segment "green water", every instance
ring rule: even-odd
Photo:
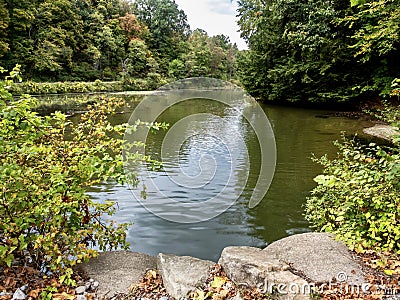
[[[230,245],[242,245],[262,247],[266,244],[289,235],[311,231],[303,215],[303,206],[307,196],[316,184],[312,180],[322,169],[311,160],[312,153],[319,157],[327,153],[329,157],[335,157],[336,149],[331,142],[340,138],[342,130],[351,136],[362,131],[363,127],[371,126],[369,122],[334,116],[332,112],[317,110],[261,105],[269,119],[275,135],[277,151],[277,159],[275,175],[268,192],[262,202],[253,209],[249,209],[247,204],[258,177],[260,162],[260,148],[255,133],[245,120],[233,118],[235,111],[228,111],[222,107],[218,107],[208,101],[196,99],[173,106],[163,113],[158,120],[174,125],[178,121],[189,115],[204,112],[211,112],[230,121],[236,120],[232,126],[238,127],[245,140],[250,162],[250,167],[246,187],[236,203],[222,214],[208,221],[191,224],[179,224],[159,218],[148,211],[136,200],[127,186],[107,184],[93,188],[90,195],[99,201],[110,199],[119,203],[115,218],[118,222],[133,221],[134,225],[128,230],[128,240],[131,244],[131,250],[155,255],[160,252],[194,256],[206,259],[217,260],[223,248]],[[182,167],[189,173],[198,167],[191,160],[196,160],[198,147],[210,149],[211,155],[217,154],[216,162],[221,161],[221,169],[217,179],[223,178],[230,171],[224,162],[225,150],[217,145],[211,145],[213,140],[199,135],[196,139],[183,144],[179,156],[170,158],[165,164],[170,169]],[[201,189],[189,189],[171,184],[163,169],[150,174],[166,195],[180,199],[205,199],[212,196],[221,184],[217,183]],[[147,138],[148,154],[160,159],[159,150],[166,133],[165,131]],[[235,139],[229,128],[221,128],[221,123],[209,121],[206,125],[209,131],[218,130],[230,138]],[[240,183],[247,178],[245,170],[238,169],[233,172],[235,182]],[[114,122],[127,122],[131,112],[126,112],[112,117]],[[224,192],[227,198],[235,194],[235,186],[229,186]],[[241,165],[241,149],[239,145],[234,151],[239,151],[237,166]],[[158,197],[149,190],[148,201],[152,201],[151,196]],[[203,209],[208,209],[206,204]]]

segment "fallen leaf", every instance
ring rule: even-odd
[[[205,300],[206,298],[205,292],[201,290],[196,290],[195,296],[192,298],[195,300]]]
[[[394,270],[385,269],[384,272],[385,274],[391,276],[396,273]]]
[[[220,288],[226,283],[227,279],[226,277],[221,277],[215,276],[213,281],[210,284],[210,285],[212,288],[216,288],[216,289]]]
[[[37,299],[42,290],[43,289],[34,289],[36,290],[31,290],[28,294],[28,296],[33,298],[36,299]]]
[[[151,270],[148,272],[155,280],[157,277],[157,272],[155,270]]]

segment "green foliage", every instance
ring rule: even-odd
[[[67,0],[56,0],[54,1],[45,1],[40,4],[35,11],[36,15],[33,24],[38,29],[36,33],[38,41],[32,56],[33,65],[33,69],[39,72],[48,72],[55,73],[65,68],[71,67],[73,53],[83,38],[82,32],[83,26],[83,20],[78,16],[74,10],[73,3]]]
[[[377,56],[384,56],[393,51],[397,50],[400,40],[400,8],[398,0],[379,0],[377,1],[368,1],[366,4],[365,1],[360,1],[353,4],[357,5],[356,13],[341,20],[349,26],[356,26],[356,30],[353,36],[354,43],[351,47],[355,49],[355,56],[361,57],[361,60],[367,61]]]
[[[391,84],[392,90],[391,95],[393,96],[397,96],[398,100],[400,97],[400,79],[397,78],[392,81],[392,86]]]
[[[339,156],[333,160],[329,160],[326,156],[315,160],[324,166],[324,172],[314,179],[318,184],[307,201],[306,208],[306,218],[319,230],[334,233],[352,249],[362,250],[367,249],[400,252],[400,136],[394,139],[394,145],[385,147],[372,144],[361,146],[352,141],[345,140],[342,144],[336,143],[339,149]],[[381,119],[392,124],[396,128],[400,129],[400,108],[387,106],[378,113]]]
[[[4,2],[2,0],[0,3],[0,37],[1,35],[0,42],[0,59],[9,49],[9,45],[5,36],[8,28],[10,19],[9,17],[9,13]]]
[[[100,92],[107,92],[124,91],[125,87],[121,81],[107,82],[103,82],[99,80],[94,81],[96,82],[47,82],[39,83],[31,81],[28,81],[20,83],[15,83],[11,84],[10,89],[11,92],[16,95],[27,94],[39,95],[42,94],[52,94],[75,93]]]
[[[178,59],[173,59],[169,64],[168,69],[168,73],[169,77],[176,79],[183,78],[187,77],[186,76],[186,69],[185,64],[182,60]]]
[[[398,77],[400,72],[398,49],[400,38],[400,8],[398,0],[380,0],[376,1],[356,1],[355,6],[350,14],[337,20],[338,26],[347,27],[351,32],[351,39],[347,46],[352,52],[354,59],[359,61],[370,70],[369,75],[365,80],[359,82],[354,88],[362,94],[373,94],[385,97],[391,96],[391,81],[393,77]]]
[[[338,102],[357,101],[364,97],[389,96],[391,78],[399,76],[400,71],[398,55],[399,33],[399,5],[398,0],[363,1],[352,1],[340,0],[332,1],[312,0],[304,2],[276,0],[269,1],[251,0],[240,0],[239,5],[239,25],[243,36],[249,43],[249,53],[238,56],[239,76],[245,87],[254,95],[266,100],[328,102]]]
[[[98,79],[103,81],[120,80],[126,87],[143,89],[161,85],[170,75],[172,80],[192,76],[209,76],[227,79],[234,77],[232,65],[237,51],[224,35],[209,37],[190,32],[185,13],[179,9],[174,0],[142,0],[138,1],[118,0],[85,1],[63,0],[25,0],[0,2],[0,64],[10,69],[16,64],[20,64],[25,77],[35,82],[56,82],[55,85],[24,83],[20,86],[13,86],[14,92],[50,93],[73,92],[75,88],[80,91],[99,91],[95,86],[82,84],[59,86],[59,81],[93,82]],[[173,60],[184,62],[184,69],[175,70],[177,65],[169,65]],[[103,90],[118,90],[120,89],[106,86]],[[160,78],[160,83],[153,82],[156,77]]]
[[[63,275],[62,280],[71,284],[70,279],[71,266],[89,259],[98,253],[92,246],[105,250],[129,247],[125,240],[127,224],[118,224],[104,219],[103,215],[112,215],[114,211],[114,204],[111,200],[104,203],[93,202],[85,192],[86,187],[109,180],[120,182],[136,182],[135,174],[124,175],[122,159],[122,147],[133,147],[120,138],[126,129],[126,125],[111,125],[107,117],[124,104],[122,101],[109,98],[88,108],[88,112],[82,115],[79,124],[72,124],[63,113],[57,112],[43,117],[32,111],[36,100],[25,94],[18,100],[13,100],[11,93],[7,90],[14,80],[19,80],[18,67],[5,80],[0,82],[0,214],[2,218],[0,225],[0,265],[11,265],[14,261],[21,265],[31,265],[41,270],[60,271]],[[139,155],[125,158],[134,164],[152,160],[150,158]],[[144,124],[153,128],[159,128],[160,124]]]
[[[24,1],[7,1],[4,5],[0,3],[0,16],[4,17],[0,23],[0,63],[11,69],[16,63],[20,63],[25,76],[40,81],[93,81],[97,79],[117,79],[123,68],[121,61],[127,59],[130,41],[134,39],[144,40],[150,36],[149,29],[132,14],[133,6],[125,0],[80,1],[64,0],[50,1],[44,0]]]
[[[226,80],[230,80],[235,77],[234,68],[234,63],[235,57],[239,51],[236,46],[231,44],[228,37],[221,35],[209,37],[205,31],[197,29],[189,36],[188,41],[181,46],[185,49],[180,56],[169,63],[168,70],[168,75],[174,79],[178,79],[190,77],[212,77]]]
[[[176,47],[178,45],[177,40],[184,40],[189,31],[189,26],[187,22],[187,17],[184,11],[180,10],[174,0],[138,0],[134,2],[136,16],[140,21],[147,25],[151,34],[146,42],[149,44],[151,49],[155,50],[160,54],[161,58],[165,58],[169,61],[176,58],[179,53],[180,49]]]
[[[267,100],[312,101],[325,101],[329,99],[337,101],[347,101],[354,93],[349,87],[356,77],[352,73],[353,64],[347,59],[349,50],[342,46],[346,39],[331,22],[339,16],[346,7],[335,2],[327,2],[319,0],[313,0],[305,2],[276,0],[266,3],[262,1],[248,0],[239,1],[240,8],[239,13],[240,19],[239,23],[243,36],[249,43],[250,48],[249,53],[238,58],[238,64],[240,69],[248,68],[249,70],[240,71],[242,81],[250,92]]]
[[[158,70],[158,65],[144,41],[136,39],[130,41],[128,49],[128,57],[126,69],[126,75],[135,78],[141,78],[146,77],[146,75],[151,72],[155,74]]]
[[[334,233],[352,249],[362,250],[369,249],[395,251],[400,252],[400,201],[399,197],[400,187],[400,154],[398,150],[384,148],[371,143],[368,147],[356,145],[353,141],[346,141],[342,144],[336,143],[340,151],[340,156],[334,160],[329,160],[326,156],[315,160],[324,166],[324,173],[314,178],[318,184],[307,201],[306,207],[307,219],[319,230]]]

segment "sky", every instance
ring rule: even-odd
[[[192,30],[199,28],[204,30],[211,36],[222,34],[229,36],[231,42],[237,44],[240,50],[247,49],[246,43],[240,37],[238,24],[236,24],[237,2],[229,0],[175,0],[180,9],[184,10],[187,16],[189,25],[190,25]]]

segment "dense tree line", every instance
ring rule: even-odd
[[[239,23],[242,35],[249,44],[249,51],[240,51],[223,35],[210,37],[201,28],[191,32],[185,14],[173,0],[0,0],[0,64],[10,70],[17,64],[21,64],[24,77],[38,81],[65,81],[124,80],[128,82],[139,78],[159,84],[169,80],[197,76],[209,76],[224,79],[239,77],[246,89],[254,95],[266,100],[312,101],[319,102],[341,102],[376,98],[390,93],[393,79],[400,76],[399,40],[400,36],[400,0],[309,0],[305,1],[285,0],[239,0]]]
[[[175,79],[190,76],[209,76],[221,78],[227,78],[232,75],[233,56],[237,49],[225,36],[210,37],[201,30],[191,32],[184,12],[180,10],[174,0],[138,0],[133,2],[125,0],[0,0],[0,65],[11,70],[16,64],[20,64],[25,78],[45,81],[68,80],[91,81],[96,79],[109,80],[117,80],[123,78],[151,78],[159,81],[170,76]]]
[[[400,76],[400,58],[398,49],[400,38],[400,0],[371,0],[366,2],[361,0],[309,0],[305,1],[287,0],[239,0],[240,25],[243,36],[249,44],[250,50],[240,54],[240,77],[242,82],[250,92],[264,99],[273,100],[306,101],[346,101],[363,99],[372,99],[390,93],[393,79]]]

